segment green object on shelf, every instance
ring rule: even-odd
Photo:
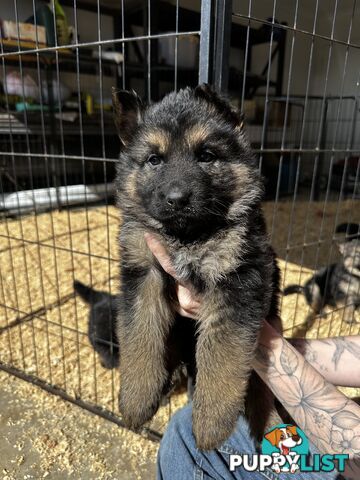
[[[42,106],[38,104],[31,104],[27,102],[19,102],[15,104],[16,111],[21,112],[25,110],[28,111],[48,111],[49,109],[49,107],[44,105]]]
[[[54,3],[55,15],[57,35],[57,40],[59,45],[65,45],[69,44],[69,31],[67,19],[64,11],[58,0],[55,0]]]

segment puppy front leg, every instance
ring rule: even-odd
[[[119,312],[118,323],[118,336],[121,347],[120,352],[120,389],[119,404],[124,422],[132,428],[138,428],[153,417],[158,408],[164,387],[168,379],[168,373],[165,360],[166,355],[165,348],[166,339],[173,320],[173,314],[163,294],[163,280],[160,272],[151,267],[142,277],[136,278],[134,272],[127,272],[123,270],[123,283],[127,283],[123,292],[124,296],[123,309]]]
[[[257,334],[261,320],[257,320],[258,314],[254,311],[250,312],[248,306],[236,304],[233,300],[226,300],[224,292],[216,292],[211,299],[205,299],[200,317],[200,324],[196,355],[197,367],[197,374],[193,405],[193,430],[198,448],[208,450],[217,447],[231,435],[239,414],[244,412],[244,403],[251,366],[257,342]]]

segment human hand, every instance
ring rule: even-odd
[[[175,306],[177,311],[180,315],[194,319],[197,319],[201,302],[201,297],[194,292],[190,284],[179,279],[173,266],[169,255],[166,249],[156,236],[150,233],[145,233],[144,237],[149,248],[160,264],[164,271],[173,277],[176,283],[176,293],[178,302]]]

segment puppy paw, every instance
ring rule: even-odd
[[[194,409],[193,412],[193,431],[195,438],[197,447],[202,450],[212,450],[219,447],[233,432],[239,411],[238,413],[232,416],[228,417],[214,413],[213,415],[209,412],[204,413],[202,410]]]
[[[152,398],[135,395],[128,395],[127,393],[120,391],[119,400],[119,409],[123,420],[126,426],[134,430],[138,429],[152,418],[155,414],[159,407],[160,399],[157,395]]]

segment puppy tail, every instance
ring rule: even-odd
[[[360,238],[360,224],[354,223],[341,223],[343,224],[339,224],[336,228],[336,233],[345,233],[348,238],[345,239],[349,241],[350,241],[354,239]]]
[[[297,293],[304,294],[305,289],[304,288],[303,286],[295,284],[294,284],[286,287],[283,291],[283,295],[285,296]]]
[[[74,289],[80,296],[85,301],[90,304],[96,303],[97,301],[101,300],[103,294],[102,293],[97,291],[92,288],[85,285],[81,282],[77,280],[75,280],[73,284]]]

